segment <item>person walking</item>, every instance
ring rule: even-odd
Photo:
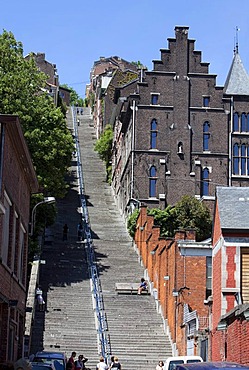
[[[79,359],[75,361],[75,370],[81,370],[85,369],[85,363],[89,360],[82,355],[79,355],[78,358]]]
[[[118,357],[114,356],[114,361],[111,366],[111,369],[120,370],[121,370],[121,365],[118,359]]]
[[[99,362],[96,366],[96,370],[108,370],[108,366],[104,361],[104,357],[101,356]]]
[[[72,366],[71,369],[74,370],[75,370],[75,361],[76,353],[74,350],[71,354],[70,358],[68,360],[69,365],[71,362]]]
[[[43,292],[40,287],[37,287],[36,290],[36,298],[39,311],[44,311],[45,303],[44,299],[43,298]]]
[[[159,361],[156,367],[156,370],[163,370],[164,368],[164,362],[163,361]]]
[[[68,239],[68,234],[69,228],[67,224],[65,223],[63,227],[63,241],[69,240]]]
[[[77,227],[77,231],[78,241],[82,241],[83,239],[83,227],[82,222],[79,222],[78,226]]]

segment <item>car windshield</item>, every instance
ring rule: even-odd
[[[42,364],[37,363],[33,364],[35,363],[32,363],[32,369],[35,370],[52,370],[52,367],[48,364],[40,363]]]
[[[198,359],[191,359],[187,360],[187,363],[193,363],[202,362]]]
[[[44,356],[45,357],[35,357],[33,361],[36,362],[49,363],[54,364],[55,369],[58,370],[64,370],[65,366],[64,367],[64,363],[62,359],[58,359]],[[36,369],[39,370],[41,369]],[[42,369],[44,370],[44,368]]]
[[[170,370],[174,370],[176,367],[176,365],[181,364],[185,363],[184,362],[183,360],[172,360],[174,361],[170,361],[169,366],[168,370],[169,369]]]

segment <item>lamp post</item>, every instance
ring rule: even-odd
[[[55,202],[55,198],[53,197],[45,197],[43,201],[39,202],[33,207],[31,215],[31,227],[30,236],[33,236],[34,229],[35,223],[35,212],[37,207],[42,204],[51,204]]]

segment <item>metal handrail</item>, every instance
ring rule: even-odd
[[[93,246],[91,230],[87,206],[85,194],[80,149],[78,137],[78,129],[76,113],[76,109],[72,106],[71,109],[73,118],[73,122],[75,138],[75,142],[77,158],[77,163],[79,183],[80,193],[80,199],[82,210],[82,220],[84,227],[86,239],[86,247],[87,259],[88,267],[93,289],[92,290],[92,294],[94,299],[95,311],[96,318],[97,324],[98,344],[101,349],[101,354],[104,358],[107,364],[111,353],[110,336],[106,334],[108,330],[107,320],[104,308],[104,304],[100,281],[97,267],[96,263],[94,250]]]

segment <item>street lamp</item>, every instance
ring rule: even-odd
[[[51,204],[55,202],[55,198],[53,197],[45,197],[43,201],[39,202],[33,207],[31,217],[31,227],[30,236],[33,236],[34,229],[35,223],[35,217],[36,213],[35,212],[37,207],[42,204]]]

